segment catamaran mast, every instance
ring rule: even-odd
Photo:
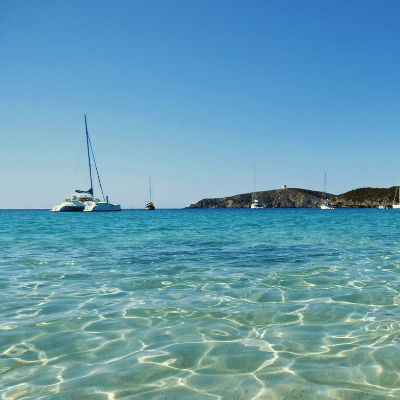
[[[91,164],[89,144],[89,138],[87,124],[87,120],[86,115],[84,115],[85,119],[86,135],[87,142],[88,160],[89,166],[90,180],[92,195],[93,193],[92,174],[91,169]]]

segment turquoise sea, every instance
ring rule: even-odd
[[[343,210],[295,209],[231,210],[128,210],[117,213],[52,213],[48,211],[0,211],[0,398],[10,400],[29,399],[150,400],[379,399],[400,399],[400,211],[371,209]]]

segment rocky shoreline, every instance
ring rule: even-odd
[[[394,187],[388,188],[363,188],[357,189],[338,195],[326,193],[325,197],[329,200],[330,205],[336,208],[376,208],[380,206],[391,207],[398,187]],[[257,192],[257,198],[260,204],[267,208],[319,208],[322,203],[323,192],[296,188],[284,188],[280,189]],[[221,198],[207,198],[187,207],[193,209],[200,208],[249,208],[252,201],[252,193],[247,193]],[[398,202],[398,192],[396,199]]]

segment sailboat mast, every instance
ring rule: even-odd
[[[91,170],[90,150],[89,149],[89,138],[87,124],[87,120],[86,115],[84,115],[85,119],[86,135],[87,144],[88,158],[89,167],[90,179],[91,189],[93,193],[92,175]]]
[[[255,162],[254,165],[254,186],[253,199],[253,203],[256,198],[256,182],[255,167]]]
[[[150,199],[150,203],[152,201],[151,192],[151,180],[149,175],[149,189]]]
[[[323,195],[323,203],[325,203],[326,191],[325,192],[326,188],[326,173],[325,171],[324,183],[324,187],[323,192],[324,190]]]
[[[398,185],[395,190],[393,202],[394,205],[396,202],[396,197],[398,190],[399,192],[399,200],[398,202],[400,205],[400,192],[399,190],[400,188]]]

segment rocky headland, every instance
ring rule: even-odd
[[[269,208],[314,208],[321,205],[322,192],[314,191],[304,189],[288,188],[281,189],[257,192],[257,199],[262,206]],[[221,198],[211,198],[201,200],[195,204],[191,204],[189,208],[249,208],[252,201],[252,193],[247,193]],[[330,194],[326,195],[330,197],[334,195]]]
[[[281,189],[257,192],[257,198],[260,204],[267,208],[318,208],[322,203],[323,192],[304,189],[292,188],[285,188]],[[324,195],[329,201],[330,205],[337,208],[375,208],[381,205],[391,207],[396,193],[397,187],[389,188],[363,188],[357,189],[338,195],[327,193]],[[218,198],[207,198],[189,206],[188,208],[249,208],[252,201],[252,193],[246,193],[228,197]],[[398,202],[398,193],[396,200]]]
[[[335,207],[342,208],[376,208],[382,205],[391,208],[396,195],[396,202],[398,202],[398,186],[394,186],[389,188],[369,188],[371,187],[355,189],[350,191],[333,197],[329,199],[330,204]]]

